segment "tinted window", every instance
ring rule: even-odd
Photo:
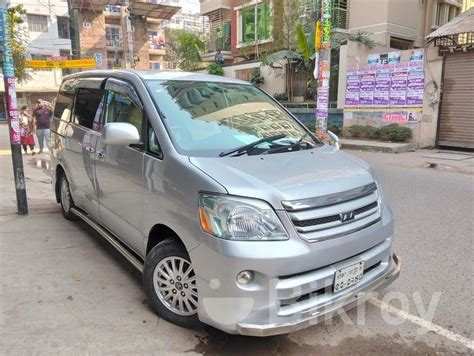
[[[136,106],[128,96],[113,91],[109,91],[107,97],[107,104],[106,123],[117,122],[125,122],[134,125],[137,129],[141,136],[142,132],[143,116],[142,110]]]
[[[102,125],[101,125],[100,121],[102,117],[102,107],[101,103],[105,92],[105,90],[99,89],[90,89],[80,88],[77,93],[74,114],[74,118],[73,122],[87,128],[92,129],[99,131]]]
[[[54,117],[55,117],[64,121],[69,121],[70,115],[70,114],[72,110],[74,95],[70,93],[68,93],[64,91],[60,91],[57,96],[55,105],[54,110]]]

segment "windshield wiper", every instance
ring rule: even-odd
[[[222,157],[230,155],[234,153],[240,154],[246,152],[247,152],[262,143],[275,141],[283,138],[287,136],[284,134],[277,134],[279,135],[268,136],[270,137],[265,137],[249,144],[233,149],[226,151],[221,152],[218,157]]]
[[[287,151],[291,150],[296,147],[299,147],[300,145],[303,141],[309,134],[306,132],[301,136],[299,140],[292,144],[287,146],[279,147],[271,149],[271,148],[264,151],[260,154],[266,155],[264,154],[267,154],[275,153],[283,151]]]

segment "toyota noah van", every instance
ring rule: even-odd
[[[80,219],[92,227],[142,273],[144,289],[150,306],[158,316],[182,327],[198,328],[206,324],[232,334],[263,336],[287,333],[315,324],[340,308],[349,308],[363,302],[370,292],[385,287],[398,277],[401,263],[392,251],[393,229],[392,213],[384,198],[378,181],[367,163],[319,140],[271,96],[249,83],[231,78],[183,72],[131,71],[87,71],[65,77],[56,100],[52,128],[52,162],[54,191],[65,218],[71,220]]]

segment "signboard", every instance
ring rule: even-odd
[[[346,91],[345,96],[345,105],[348,107],[358,107],[359,103],[360,82],[359,78],[359,74],[356,68],[352,68],[347,71]]]
[[[29,68],[44,69],[48,69],[71,68],[96,68],[96,63],[94,59],[75,59],[73,60],[29,60],[25,61],[25,66]]]

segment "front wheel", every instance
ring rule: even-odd
[[[65,175],[62,174],[59,181],[60,203],[63,216],[68,220],[78,220],[77,216],[71,212],[71,208],[75,207],[74,202],[71,195],[68,181]]]
[[[146,258],[143,276],[144,289],[153,310],[162,318],[177,325],[187,328],[194,329],[200,328],[203,324],[199,320],[197,316],[198,306],[198,293],[196,281],[196,276],[191,262],[186,250],[182,246],[171,239],[168,239],[156,245],[149,253]]]

